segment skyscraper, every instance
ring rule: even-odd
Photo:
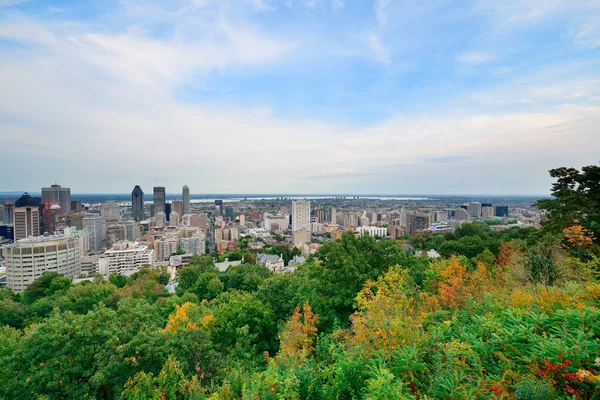
[[[140,186],[136,185],[131,193],[132,207],[131,217],[135,218],[144,219],[144,193]]]
[[[467,211],[471,217],[480,218],[481,216],[482,206],[480,202],[470,202],[467,206]]]
[[[102,216],[95,214],[88,214],[83,219],[83,224],[84,228],[89,234],[90,250],[98,250],[102,248]]]
[[[180,200],[173,200],[171,203],[171,211],[174,212],[178,213],[180,219],[184,214],[184,210],[183,212],[184,205],[184,201]]]
[[[166,190],[165,192],[165,187],[154,187],[153,189],[153,193],[154,213],[155,215],[160,212],[166,213],[165,212],[165,196]]]
[[[70,188],[64,188],[57,184],[55,184],[48,187],[41,189],[42,196],[41,203],[49,202],[58,201],[60,204],[62,212],[66,213],[70,212],[71,208],[71,195]]]
[[[302,200],[292,200],[292,230],[296,231],[304,229],[309,232],[311,231],[310,216],[311,216],[310,201],[304,199]]]
[[[33,236],[40,236],[40,213],[38,207],[18,207],[14,209],[14,231],[15,241]]]
[[[184,184],[182,193],[183,203],[183,212],[181,215],[187,214],[191,214],[190,199],[190,195],[189,188],[186,184],[185,186]]]

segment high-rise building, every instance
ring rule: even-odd
[[[154,216],[155,215],[160,212],[166,213],[165,206],[165,202],[166,196],[165,187],[155,187],[154,186],[153,191]]]
[[[179,249],[185,251],[186,254],[205,254],[206,250],[206,245],[205,236],[202,234],[195,234],[188,238],[179,238]]]
[[[187,214],[191,214],[190,195],[189,186],[185,185],[184,184],[182,192],[183,206],[183,211],[179,214],[182,215]]]
[[[206,233],[208,222],[206,214],[188,214],[183,216],[182,221],[182,225],[187,226],[194,227],[198,227]]]
[[[184,214],[184,202],[181,200],[173,200],[171,203],[171,212],[177,212],[180,219]],[[179,220],[178,219],[177,224],[179,224]],[[172,222],[173,222],[171,218],[170,220]]]
[[[144,219],[144,193],[140,186],[136,185],[133,190],[131,194],[132,207],[131,218]]]
[[[408,229],[409,234],[419,233],[418,232],[429,228],[431,223],[429,214],[415,213],[417,214],[410,214],[407,219]]]
[[[75,212],[71,211],[70,213],[57,215],[55,219],[55,231],[59,232],[63,231],[66,227],[75,226],[77,230],[84,230],[83,222],[83,218],[87,215],[83,212]]]
[[[482,218],[487,219],[493,218],[495,214],[495,208],[492,206],[485,206],[487,207],[482,207]]]
[[[223,200],[215,200],[215,205],[218,209],[218,215],[223,216],[224,212],[223,207]]]
[[[44,232],[53,233],[57,232],[57,228],[56,224],[57,218],[62,212],[59,202],[44,202],[43,220],[44,224],[43,228]]]
[[[38,207],[18,207],[14,209],[14,231],[15,241],[33,236],[34,237],[40,236],[40,212]]]
[[[42,197],[41,202],[44,203],[50,201],[50,202],[57,201],[59,202],[63,213],[68,213],[71,209],[71,195],[70,188],[64,188],[57,184],[54,184],[49,187],[43,188],[41,190]]]
[[[179,222],[180,218],[179,213],[175,211],[172,211],[170,214],[169,222],[169,226],[179,226]]]
[[[166,218],[167,221],[170,221],[170,215],[172,210],[171,203],[165,203],[165,211],[164,211]]]
[[[226,206],[225,209],[225,216],[231,219],[235,218],[234,217],[234,212],[233,207],[229,206]]]
[[[313,214],[317,219],[317,221],[315,222],[321,223],[325,222],[325,210],[321,207],[318,208],[313,210]]]
[[[464,221],[469,219],[469,214],[463,207],[455,209],[454,214],[455,219],[460,221]]]
[[[471,217],[480,218],[481,216],[482,206],[480,202],[469,202],[467,206],[467,211]]]
[[[8,225],[13,224],[14,222],[14,210],[15,206],[14,203],[8,202],[7,201],[4,205],[4,211],[3,222]]]
[[[54,272],[71,277],[77,277],[81,272],[79,239],[65,236],[66,235],[49,235],[31,237],[18,240],[14,244],[2,247],[5,258],[4,264],[6,268],[7,286],[17,292],[21,292],[31,283],[45,272]]]
[[[113,201],[106,201],[108,202],[104,202],[101,206],[101,215],[104,220],[115,219],[119,220],[121,217],[120,208],[119,204]]]
[[[155,227],[163,227],[167,226],[167,221],[166,216],[164,212],[160,212],[155,215]]]
[[[80,211],[83,209],[82,203],[80,201],[76,200],[71,200],[71,206],[70,208],[71,212],[75,212]]]
[[[330,210],[330,221],[332,224],[336,224],[337,222],[337,211],[335,207],[332,207]]]
[[[102,248],[102,216],[95,214],[87,214],[83,219],[83,227],[89,234],[90,250],[98,250]]]
[[[241,227],[245,227],[245,216],[244,214],[240,214],[239,217],[239,224]]]
[[[155,252],[156,260],[161,261],[165,261],[169,259],[173,253],[177,252],[178,248],[179,242],[177,238],[169,238],[163,239],[155,240],[154,244],[155,248]]]
[[[308,232],[312,231],[311,230],[310,220],[311,214],[310,201],[305,199],[292,200],[292,231],[296,231],[304,229]]]
[[[500,217],[508,217],[508,206],[496,206],[495,209],[495,216]]]

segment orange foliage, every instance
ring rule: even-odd
[[[443,271],[441,273],[442,278],[444,278],[444,282],[441,282],[439,286],[439,296],[441,305],[450,308],[457,308],[462,306],[466,300],[467,294],[465,286],[466,282],[469,277],[466,270],[466,267],[460,263],[456,257],[453,257],[450,261],[450,265]]]
[[[301,311],[300,307],[296,307],[291,318],[287,323],[281,335],[281,346],[280,355],[290,357],[300,360],[304,359],[311,354],[314,349],[312,345],[313,339],[317,332],[316,326],[318,322],[318,316],[314,314],[309,304],[305,303]]]
[[[573,225],[573,226],[563,229],[564,234],[567,247],[584,248],[592,246],[595,239],[593,233],[578,224]]]

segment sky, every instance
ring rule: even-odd
[[[157,183],[175,194],[186,183],[192,193],[517,194],[548,195],[552,182],[547,170],[560,166],[579,167],[600,162],[600,0],[249,0],[61,0],[0,0],[0,191],[25,190],[36,192],[55,181],[77,193],[128,193],[138,184],[149,194]]]

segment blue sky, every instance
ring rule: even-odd
[[[551,183],[546,170],[555,167],[589,165],[600,161],[600,4],[599,0],[565,1],[561,0],[472,1],[316,0],[38,1],[0,0],[0,135],[4,164],[11,171],[0,182],[0,190],[36,190],[56,180],[76,192],[127,192],[137,183],[148,189],[158,181],[173,193],[186,183],[194,193],[416,193],[547,194]]]

